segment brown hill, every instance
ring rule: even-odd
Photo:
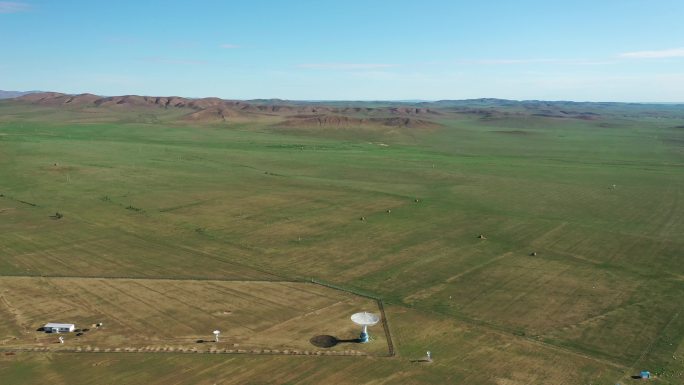
[[[415,128],[433,128],[439,126],[438,124],[427,120],[402,117],[382,117],[362,118],[339,115],[317,115],[313,116],[303,115],[291,116],[277,126],[306,128],[309,127],[365,127],[381,126],[392,127]]]
[[[27,102],[36,104],[48,102],[53,99],[59,97],[66,95],[64,94],[53,92],[42,92],[40,93],[35,93],[21,96],[15,99],[15,100]]]
[[[17,100],[29,102],[34,104],[49,105],[55,106],[60,105],[85,105],[92,104],[101,98],[100,96],[89,94],[70,95],[50,92],[38,93],[25,95],[17,98]]]
[[[243,117],[246,115],[237,109],[237,111],[232,109],[220,106],[214,106],[198,110],[183,116],[182,120],[197,122],[206,122],[210,123],[221,122],[227,122],[230,118]]]
[[[280,126],[295,127],[351,127],[364,125],[366,121],[363,119],[337,115],[321,115],[315,116],[299,115],[291,117],[278,125]]]
[[[181,119],[186,121],[215,123],[228,121],[230,117],[283,119],[279,126],[300,127],[345,127],[378,126],[417,128],[435,127],[437,124],[426,119],[440,114],[428,108],[400,107],[334,107],[317,104],[309,104],[274,100],[273,104],[260,102],[252,102],[207,98],[195,99],[172,96],[164,97],[130,95],[103,97],[91,94],[70,95],[52,92],[25,95],[14,100],[44,106],[86,106],[118,109],[135,108],[172,108],[185,109],[189,110]]]
[[[435,111],[428,108],[424,108],[402,107],[396,108],[389,108],[390,112],[395,115],[407,116],[428,115],[439,115],[439,113]]]
[[[200,99],[192,100],[188,103],[188,107],[195,109],[203,109],[213,107],[221,106],[225,105],[227,101],[219,98],[211,97],[209,98],[204,98]]]
[[[400,117],[392,117],[388,118],[373,118],[369,120],[375,124],[379,124],[385,126],[397,127],[412,128],[432,128],[437,127],[440,125],[429,120],[412,118]]]
[[[154,97],[131,95],[121,96],[107,97],[94,101],[94,104],[98,106],[122,106],[126,107],[131,106],[141,106],[162,107],[166,108],[171,107],[180,108],[187,107],[190,101],[189,99],[178,97]]]

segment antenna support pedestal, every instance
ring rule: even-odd
[[[360,334],[359,341],[359,342],[364,343],[370,342],[369,341],[369,335],[367,331],[367,325],[364,325]]]

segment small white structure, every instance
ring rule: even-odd
[[[214,330],[213,333],[215,337],[215,342],[217,343],[219,342],[219,338],[220,332],[219,330]]]
[[[76,329],[74,324],[56,323],[48,323],[44,325],[43,330],[48,333],[63,333],[72,332]]]
[[[59,343],[62,344],[64,343],[64,337],[60,336],[59,337]]]

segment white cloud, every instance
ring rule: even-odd
[[[301,64],[296,67],[308,69],[333,70],[341,70],[345,71],[352,70],[369,70],[387,68],[396,67],[397,65],[393,64],[371,63],[311,63],[307,64]]]
[[[0,1],[0,13],[15,13],[29,10],[30,6],[29,5],[25,3]]]
[[[223,44],[219,46],[221,47],[219,48],[228,49],[233,49],[240,48],[240,46],[235,44]]]
[[[655,58],[673,58],[684,57],[684,48],[675,48],[671,49],[660,50],[644,51],[640,51],[621,53],[619,56],[623,58],[646,59]]]

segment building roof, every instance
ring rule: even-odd
[[[44,328],[68,328],[75,327],[75,325],[74,324],[58,323],[48,323],[44,325]]]

